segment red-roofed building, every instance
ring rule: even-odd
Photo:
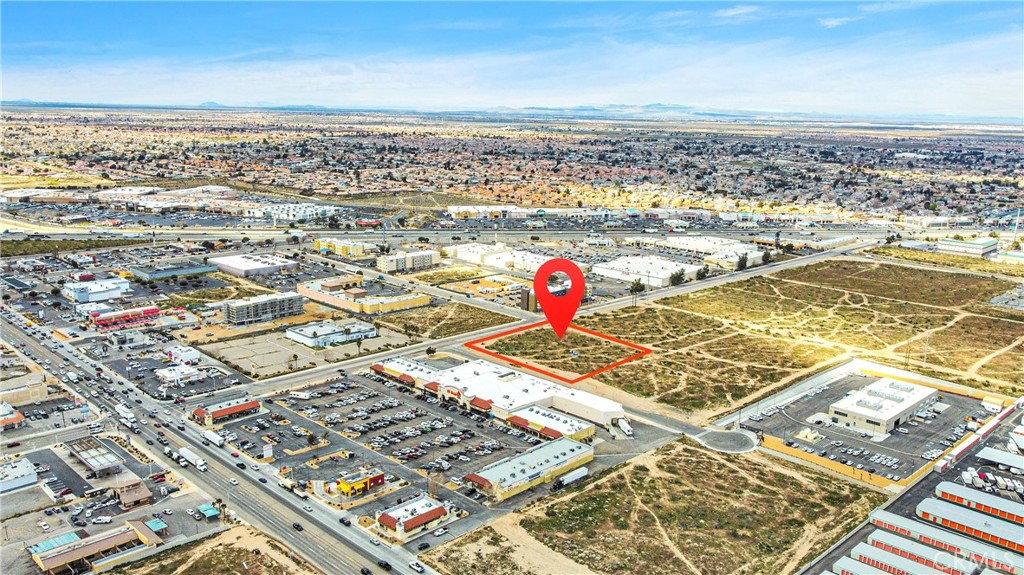
[[[232,418],[244,416],[258,412],[260,408],[260,402],[255,400],[236,399],[209,406],[196,408],[192,414],[192,419],[201,424],[207,426],[213,425]]]
[[[543,436],[553,439],[559,438],[563,436],[560,432],[549,427],[542,427],[538,433]]]
[[[424,531],[432,529],[446,520],[449,516],[448,510],[442,503],[426,493],[422,494],[394,507],[388,509],[380,513],[377,517],[377,529],[387,536],[400,541],[405,541]]]
[[[508,423],[522,428],[529,428],[529,422],[522,417],[518,416],[510,416],[507,420]]]
[[[428,382],[424,387],[426,389],[435,393],[437,393],[437,392],[439,388],[439,384],[436,382]]]
[[[6,402],[0,402],[0,430],[9,430],[24,426],[26,421],[25,417],[22,413]]]
[[[478,398],[473,398],[470,402],[470,407],[483,412],[489,412],[492,406],[493,402],[489,400]]]
[[[464,477],[465,480],[475,484],[479,487],[483,489],[487,489],[491,486],[491,482],[485,478],[481,476],[476,473],[470,473]]]

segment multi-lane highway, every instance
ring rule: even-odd
[[[258,482],[259,472],[237,470],[235,463],[224,450],[202,446],[197,429],[189,422],[184,433],[172,427],[165,427],[168,439],[177,448],[186,446],[202,454],[209,464],[209,471],[203,474],[190,467],[182,472],[201,489],[211,494],[219,494],[240,517],[281,539],[311,562],[329,573],[356,572],[363,566],[371,566],[382,558],[388,561],[398,573],[411,573],[408,563],[416,558],[403,548],[370,545],[368,534],[356,527],[344,527],[338,522],[342,512],[331,510],[321,504],[314,504],[312,513],[301,509],[305,503],[277,487],[277,479],[267,475],[267,484]],[[362,369],[376,361],[395,352],[388,351],[251,383],[245,390],[227,389],[217,393],[223,398],[248,394],[263,395],[324,380],[342,368],[350,371]],[[811,263],[877,243],[867,241],[859,244],[716,277],[675,287],[641,294],[640,301],[654,300],[691,292]],[[59,363],[67,360],[77,369],[92,374],[95,366],[70,345],[51,349],[9,321],[8,340],[25,343],[35,356]],[[416,344],[403,348],[402,353],[416,353],[430,346],[442,349],[462,351],[465,341],[495,334],[520,324],[537,320],[539,315],[498,306],[495,310],[518,317],[518,322],[442,339]],[[147,411],[161,412],[169,406],[138,392],[136,387],[116,374],[108,371],[118,385],[130,390],[129,398],[142,400],[141,407]],[[632,297],[624,297],[581,309],[577,321],[589,314],[622,308],[632,304]],[[25,443],[25,448],[34,448],[52,444],[75,433],[59,429],[51,436],[34,438]],[[114,402],[103,395],[85,398],[96,408],[108,413],[113,411]],[[155,431],[143,425],[139,439],[156,439]],[[490,309],[498,304],[468,299],[464,302]],[[437,296],[450,300],[451,294],[438,290]],[[301,533],[292,527],[297,521],[305,528]],[[239,481],[238,487],[229,483],[232,476]],[[404,280],[388,277],[389,281],[401,284]],[[409,476],[409,480],[415,484],[419,478]]]
[[[259,474],[249,470],[243,471],[234,467],[235,461],[222,449],[202,446],[198,430],[189,422],[184,433],[171,426],[162,427],[168,440],[176,448],[186,446],[202,454],[209,464],[209,472],[203,473],[191,467],[178,471],[205,492],[220,497],[245,520],[286,542],[309,561],[328,573],[356,573],[365,566],[379,572],[375,564],[380,558],[388,561],[394,568],[395,573],[414,573],[407,564],[416,557],[401,547],[373,546],[369,544],[369,536],[355,526],[345,527],[338,522],[342,512],[330,510],[322,504],[312,503],[313,512],[302,510],[304,502],[277,487],[277,479],[268,476],[266,485],[258,481]],[[76,370],[92,373],[95,369],[85,357],[69,346],[52,350],[41,341],[24,332],[20,325],[5,318],[5,339],[15,344],[22,343],[38,358],[51,360],[56,364],[67,361]],[[134,385],[108,370],[117,385],[129,390],[130,400],[141,399],[141,409],[161,413],[170,407],[138,392]],[[23,443],[21,450],[40,448],[82,434],[60,430],[51,435],[34,438]],[[97,397],[82,397],[101,413],[111,413],[116,403],[102,394]],[[157,440],[157,433],[148,426],[141,426],[141,433],[130,437]],[[305,528],[300,532],[292,527],[297,521]],[[238,487],[229,483],[232,476],[239,481]],[[179,413],[173,416],[177,419],[183,416]]]

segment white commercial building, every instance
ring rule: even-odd
[[[566,437],[561,437],[531,448],[523,453],[500,460],[466,476],[466,480],[497,501],[503,500],[541,484],[551,482],[560,475],[585,464],[593,460],[594,448]]]
[[[4,493],[36,484],[38,479],[33,463],[24,458],[19,458],[6,463],[0,464],[0,493]]]
[[[422,363],[401,357],[393,357],[374,365],[371,369],[425,390],[443,399],[456,402],[468,409],[472,408],[506,421],[514,412],[532,406],[554,409],[607,427],[625,416],[622,404],[588,392],[561,385],[485,360],[476,360],[445,369],[439,370]]]
[[[180,365],[157,370],[153,373],[163,384],[177,384],[200,380],[205,377],[203,373],[192,366],[186,365]]]
[[[430,530],[449,519],[449,510],[444,503],[427,493],[422,493],[393,507],[377,512],[376,520],[377,528],[400,541],[405,541],[424,531]]]
[[[466,243],[464,244],[454,244],[446,248],[448,253],[451,258],[470,263],[484,266],[486,257],[500,253],[506,253],[512,251],[503,243],[490,244],[474,243]]]
[[[747,266],[758,265],[763,262],[763,254],[753,245],[736,241],[732,239],[709,236],[672,236],[662,239],[656,236],[632,236],[623,238],[622,243],[630,245],[649,247],[657,247],[684,252],[705,257],[704,263],[728,269],[736,269],[738,263],[743,254],[747,254]]]
[[[298,262],[280,256],[269,254],[243,254],[211,258],[207,262],[217,267],[220,271],[240,277],[248,277],[274,274],[299,268]]]
[[[535,405],[533,405],[510,413],[509,422],[520,427],[525,430],[532,431],[538,435],[547,438],[568,437],[577,441],[581,441],[595,434],[596,430],[594,424],[574,417],[564,413],[551,410]]]
[[[174,362],[186,364],[193,364],[198,363],[201,359],[201,353],[192,347],[180,345],[176,345],[167,349],[166,352],[169,359]]]
[[[829,407],[829,415],[835,424],[875,434],[886,434],[912,418],[915,413],[932,404],[936,401],[938,393],[934,388],[887,378],[881,378],[833,403]]]
[[[377,258],[377,270],[387,273],[400,273],[416,271],[430,268],[441,263],[441,258],[440,252],[433,250],[422,250],[411,252],[397,252],[393,254],[382,255]]]
[[[1024,251],[1003,251],[1005,252],[1000,252],[993,258],[998,263],[1011,264],[1024,265]]]
[[[287,329],[286,334],[287,338],[312,348],[327,346],[376,337],[378,334],[375,326],[366,322],[355,320],[350,320],[342,323],[331,321],[317,322]]]
[[[102,314],[114,311],[114,308],[107,304],[100,302],[89,302],[76,305],[74,309],[76,314],[82,319],[88,320],[94,313],[98,314]]]
[[[538,254],[524,250],[513,250],[511,251],[496,252],[483,257],[484,264],[489,266],[531,273],[536,272],[542,265],[556,257]],[[589,271],[590,266],[579,262],[573,262],[584,272]]]
[[[658,246],[688,252],[704,254],[714,254],[724,252],[737,252],[751,249],[751,245],[740,242],[733,239],[710,236],[670,236],[654,244]]]
[[[112,278],[83,282],[68,282],[64,284],[62,291],[65,297],[72,301],[81,303],[86,302],[98,302],[118,298],[131,291],[130,282],[123,278]]]
[[[630,283],[638,279],[647,286],[654,288],[668,287],[671,283],[671,278],[674,273],[681,272],[684,280],[694,280],[702,267],[683,263],[656,256],[625,256],[611,261],[593,265],[592,273],[612,279],[622,280]]]
[[[270,219],[279,222],[291,222],[301,220],[309,220],[327,217],[348,211],[344,208],[327,205],[308,203],[289,203],[287,204],[268,204],[246,209],[244,213],[245,217]]]
[[[998,251],[998,243],[996,239],[990,238],[981,238],[966,240],[944,238],[939,240],[937,247],[940,253],[978,257],[987,257],[994,254]]]
[[[705,256],[703,261],[707,265],[729,270],[735,270],[740,268],[741,261],[746,258],[745,267],[752,267],[760,265],[764,262],[764,256],[765,252],[744,245],[740,251],[729,251],[721,252]]]

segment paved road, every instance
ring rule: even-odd
[[[202,445],[198,431],[190,425],[184,433],[171,426],[162,428],[171,444],[178,448],[186,445],[207,459],[210,470],[204,474],[190,467],[181,471],[184,476],[215,498],[220,494],[241,517],[287,543],[312,563],[328,573],[344,572],[356,573],[361,566],[370,566],[377,572],[376,561],[381,558],[390,562],[397,574],[414,573],[407,565],[416,556],[402,548],[374,547],[368,544],[368,538],[359,530],[342,526],[338,521],[338,512],[329,510],[321,504],[312,502],[313,512],[302,511],[303,502],[278,488],[275,480],[260,484],[256,475],[233,468],[235,461],[222,449]],[[68,361],[82,370],[94,371],[90,364],[70,346],[51,350],[8,322],[5,327],[6,339],[26,343],[38,357],[47,358],[55,362]],[[36,437],[19,447],[19,451],[51,445],[69,434],[77,437],[81,434],[60,430],[51,437]],[[142,399],[142,409],[160,412],[171,407],[137,392],[129,397]],[[114,403],[102,395],[98,398],[85,398],[93,409],[113,412]],[[157,439],[156,432],[147,426],[141,426],[141,434],[131,436],[136,440]],[[127,389],[135,389],[133,385],[114,373],[114,380],[124,383]],[[292,528],[293,522],[300,522],[305,528],[301,534]],[[231,477],[238,478],[240,485],[234,486],[227,480]]]
[[[380,556],[392,563],[397,573],[412,572],[406,565],[414,556],[401,548],[389,549],[382,547],[366,549],[365,536],[357,535],[355,529],[340,527],[336,513],[316,504],[312,513],[302,511],[300,501],[269,484],[261,484],[248,472],[239,473],[231,468],[233,463],[223,451],[202,446],[195,431],[180,432],[173,428],[167,428],[170,439],[176,446],[188,445],[209,460],[210,471],[204,474],[189,468],[184,473],[201,488],[211,494],[224,493],[230,504],[234,504],[241,516],[287,542],[313,563],[333,573],[339,565],[358,569],[360,556],[367,560]],[[875,242],[866,242],[857,245],[747,270],[644,295],[641,301],[649,301],[691,292],[824,260],[842,253],[871,245]],[[261,395],[322,380],[336,373],[339,368],[349,370],[362,368],[394,352],[382,352],[375,354],[270,379],[247,386],[250,394]],[[50,351],[18,329],[9,329],[11,339],[27,342],[38,356],[59,361],[67,359],[84,370],[94,370],[78,352],[69,346]],[[420,343],[403,349],[403,353],[415,353],[429,346],[461,350],[462,344],[469,340],[495,334],[513,327],[507,324],[440,340]],[[579,316],[622,308],[632,304],[631,298],[626,297],[582,310]],[[136,392],[146,410],[161,411],[167,406]],[[88,398],[95,407],[103,406],[111,412],[113,405],[104,395],[98,401]],[[290,526],[295,520],[308,527],[301,535]],[[156,439],[153,430],[144,428],[140,438]],[[227,479],[234,476],[242,483],[237,489]],[[134,390],[134,386],[113,373],[115,378]],[[331,540],[340,541],[346,545],[330,545]],[[224,393],[240,393],[233,389]]]

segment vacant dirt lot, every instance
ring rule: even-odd
[[[866,251],[879,256],[905,260],[933,265],[959,268],[981,273],[1000,274],[1006,276],[1024,277],[1024,266],[1013,264],[1002,264],[981,258],[926,252],[918,250],[907,249],[889,246],[879,246]]]
[[[250,526],[233,528],[213,537],[193,543],[175,547],[139,562],[120,567],[109,572],[116,575],[318,575],[322,572],[295,556],[282,544]]]
[[[849,357],[868,357],[902,367],[909,357],[910,367],[965,384],[1017,395],[1024,392],[1024,314],[986,304],[995,295],[1013,287],[1008,282],[887,264],[839,261],[790,270],[776,276],[755,278],[652,303],[578,318],[579,325],[654,349],[652,354],[599,375],[591,380],[683,410],[686,418],[700,423],[783,387],[833,363]],[[585,359],[569,357],[555,341],[539,341],[536,334],[523,334],[489,344],[494,349],[550,367],[583,373]],[[601,362],[604,350],[591,350]]]
[[[464,304],[456,303],[437,306],[428,306],[381,316],[377,323],[387,326],[400,333],[424,339],[438,339],[494,326],[513,321],[513,317]]]
[[[245,279],[236,277],[222,272],[209,273],[209,277],[228,283],[222,287],[208,288],[169,294],[167,304],[172,307],[183,307],[189,305],[200,305],[225,301],[225,300],[245,298],[274,292],[272,290]]]
[[[756,452],[743,455],[727,456],[711,452],[686,439],[652,452],[576,491],[542,501],[526,511],[520,525],[546,545],[602,574],[693,574],[706,575],[791,573],[862,520],[885,496],[798,465]]]
[[[565,334],[564,338],[559,340],[550,326],[544,326],[485,343],[483,347],[506,356],[546,366],[564,374],[583,375],[602,368],[638,353],[638,351],[611,341],[570,329]]]
[[[457,265],[422,273],[411,276],[411,278],[428,285],[437,285],[470,279],[484,275],[484,272],[478,268],[471,266]]]
[[[786,270],[777,274],[779,278],[910,302],[950,307],[961,306],[971,303],[986,302],[996,295],[1007,291],[1015,285],[1006,281],[989,279],[966,274],[956,274],[921,269],[898,265],[874,264],[837,260]]]
[[[493,525],[484,527],[435,549],[421,556],[422,560],[444,575],[477,575],[484,573],[491,575],[544,575],[553,574],[592,575],[591,570],[548,548],[531,537],[515,524],[519,519],[509,516],[498,520],[495,524],[503,533],[498,532]]]

